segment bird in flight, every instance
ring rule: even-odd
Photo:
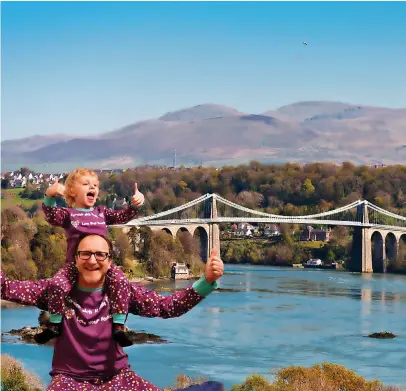
[[[309,44],[305,41],[304,40],[303,45],[307,46]]]

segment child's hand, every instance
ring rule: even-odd
[[[211,284],[221,277],[223,275],[224,269],[224,265],[222,261],[218,256],[217,258],[217,251],[214,249],[212,249],[208,260],[206,264],[205,275],[206,280]]]
[[[135,183],[134,188],[134,195],[133,195],[131,200],[131,204],[135,206],[141,206],[144,202],[144,195],[138,190],[137,183]]]
[[[62,196],[64,195],[65,187],[63,184],[58,183],[58,179],[56,179],[56,180],[46,191],[45,195],[48,197],[55,197],[58,195]]]

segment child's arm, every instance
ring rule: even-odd
[[[138,191],[137,183],[135,183],[134,191],[134,195],[132,197],[131,201],[131,205],[125,209],[120,211],[116,211],[112,209],[106,208],[104,210],[106,225],[124,224],[130,221],[135,218],[138,214],[138,210],[136,208],[144,204],[144,197],[142,193]]]
[[[64,195],[64,186],[56,181],[53,185],[48,188],[45,194],[45,197],[43,201],[42,208],[44,212],[46,220],[49,224],[56,226],[65,227],[69,222],[69,214],[66,208],[56,206],[56,201],[55,199],[56,195]]]

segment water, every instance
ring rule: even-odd
[[[158,386],[163,387],[173,384],[177,374],[187,374],[193,377],[204,376],[224,382],[227,388],[243,381],[251,372],[259,372],[272,380],[272,372],[276,369],[292,365],[308,366],[325,361],[342,364],[368,379],[377,378],[386,384],[406,386],[405,364],[406,360],[406,276],[384,275],[362,275],[336,271],[227,265],[220,286],[224,291],[216,291],[186,315],[173,319],[150,319],[131,316],[128,323],[132,329],[148,331],[166,339],[171,343],[160,345],[140,345],[126,348],[132,368],[139,374]],[[13,343],[2,343],[2,352],[14,356],[42,378],[48,385],[53,348]],[[2,310],[2,332],[28,325],[35,325],[39,311],[33,307]],[[398,337],[392,340],[380,340],[365,338],[370,332],[386,330],[395,333]],[[164,282],[153,287],[175,287],[175,282]],[[188,282],[176,282],[176,287],[186,286]]]

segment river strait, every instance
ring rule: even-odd
[[[308,366],[325,361],[342,364],[369,379],[376,378],[389,385],[406,386],[406,276],[369,274],[365,275],[337,271],[226,265],[226,271],[220,283],[222,289],[213,293],[189,313],[177,319],[152,319],[129,316],[128,326],[134,330],[141,330],[159,335],[171,343],[165,344],[136,345],[125,349],[129,356],[131,366],[140,375],[160,387],[173,385],[177,374],[187,374],[193,377],[204,376],[223,382],[228,389],[234,384],[242,382],[251,372],[258,372],[272,379],[272,372],[279,368],[294,365]],[[37,374],[48,384],[53,348],[2,341],[2,353],[9,354],[22,361],[26,367]],[[36,324],[39,310],[29,307],[2,309],[2,332]],[[367,338],[368,333],[384,330],[391,331],[398,336],[392,340],[379,340]],[[187,282],[160,282],[148,287],[155,288],[170,288],[186,286]]]

